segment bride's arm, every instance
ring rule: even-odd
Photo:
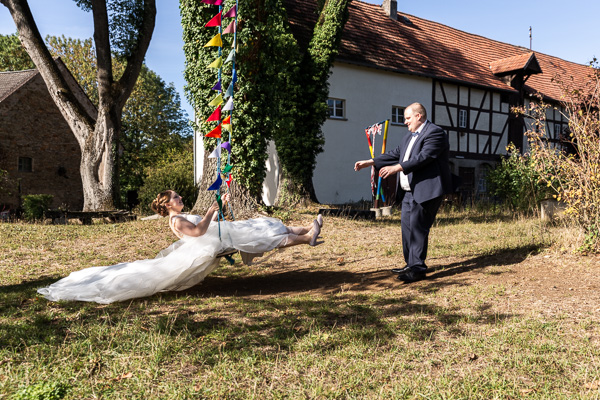
[[[207,211],[204,217],[200,222],[196,225],[188,221],[183,218],[172,218],[175,220],[173,224],[174,224],[177,231],[184,235],[196,237],[201,236],[205,234],[210,224],[211,220],[213,216],[219,209],[218,205],[215,201]]]

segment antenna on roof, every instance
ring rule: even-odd
[[[529,30],[530,47],[530,52],[532,49],[532,28],[530,25]]]

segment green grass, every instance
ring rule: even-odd
[[[108,305],[72,302],[52,303],[38,296],[34,290],[80,268],[152,256],[173,241],[163,221],[133,222],[113,225],[67,226],[0,224],[0,398],[10,399],[21,390],[48,382],[66,390],[66,399],[568,399],[598,399],[600,326],[593,315],[542,317],[538,308],[510,307],[506,283],[456,282],[461,272],[498,278],[553,244],[552,227],[544,226],[534,219],[442,214],[432,232],[431,259],[441,277],[429,284],[399,285],[386,278],[373,281],[381,286],[363,286],[347,277],[376,274],[400,257],[398,218],[377,222],[328,219],[324,228],[325,246],[290,249],[255,267],[228,266],[225,262],[201,285],[186,292],[157,294],[153,297]],[[269,284],[269,279],[282,274],[291,278],[306,274],[304,286],[296,288],[284,280],[281,294]],[[339,289],[321,290],[317,279],[329,276],[339,280]],[[376,247],[364,241],[365,234],[381,237]],[[297,213],[291,221],[304,222],[311,216]]]

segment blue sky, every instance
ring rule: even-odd
[[[399,0],[398,11],[438,22],[468,32],[511,44],[529,47],[529,26],[533,28],[533,50],[552,55],[574,62],[585,64],[595,56],[600,56],[600,31],[597,27],[597,19],[600,14],[600,0],[572,0],[567,2],[563,0],[529,1],[506,0],[499,2],[480,0],[430,0],[414,1]],[[180,21],[178,0],[157,0],[157,18],[155,30],[146,58],[146,64],[168,83],[173,83],[181,95],[183,107],[192,119],[193,111],[185,98],[183,73],[185,60],[183,52],[182,31]],[[30,0],[29,4],[42,36],[51,35],[85,39],[93,36],[91,13],[82,12],[72,0]],[[0,34],[14,33],[16,28],[8,10],[0,4]],[[368,2],[380,4],[381,0]]]

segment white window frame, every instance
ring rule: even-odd
[[[345,109],[346,103],[345,99],[334,98],[330,98],[327,100],[328,110],[328,119],[346,119],[346,114]],[[342,115],[336,115],[340,113]]]
[[[461,128],[467,128],[468,126],[468,111],[465,109],[459,109],[458,112],[458,127]]]
[[[559,139],[561,135],[562,131],[562,124],[555,122],[553,125],[554,137],[555,139]]]
[[[404,118],[405,107],[397,106],[392,106],[391,114],[391,118],[390,121],[392,125],[405,125]],[[400,122],[399,123],[398,118],[400,118]]]

